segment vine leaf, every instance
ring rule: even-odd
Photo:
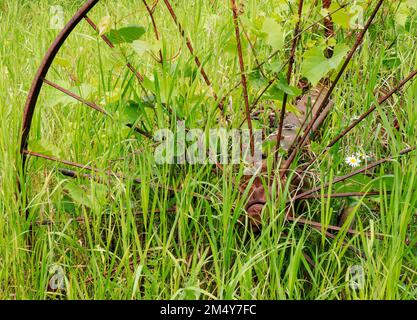
[[[271,46],[274,51],[278,50],[282,48],[284,44],[284,35],[283,30],[281,25],[276,22],[273,18],[266,18],[263,24],[262,32],[264,33],[266,38],[266,42]]]
[[[32,149],[39,153],[43,154],[47,156],[58,157],[58,158],[63,156],[63,153],[61,149],[57,146],[46,140],[39,140],[35,141],[32,141],[31,144]]]
[[[106,35],[109,40],[115,45],[125,43],[131,43],[134,41],[138,40],[145,34],[146,30],[143,26],[133,25],[125,27],[116,30],[112,30],[107,34]]]
[[[316,86],[318,82],[332,70],[336,69],[342,61],[345,56],[349,51],[349,47],[344,44],[338,44],[335,48],[333,57],[329,58],[329,59],[325,57],[324,52],[325,48],[324,46],[314,47],[307,51],[304,55],[304,60],[302,66],[302,74],[311,82],[313,86]]]
[[[147,52],[153,51],[157,51],[161,49],[162,49],[160,44],[151,44],[145,41],[141,40],[135,40],[132,44],[132,48],[134,49],[137,54],[142,55]]]
[[[88,208],[92,208],[94,206],[93,205],[90,198],[86,192],[85,192],[81,186],[80,186],[75,182],[71,181],[65,185],[65,188],[68,192],[70,196],[74,201],[76,203],[79,205],[82,205]]]
[[[405,26],[408,19],[412,14],[411,10],[417,10],[417,0],[409,0],[400,4],[397,12],[395,16],[395,22],[399,25],[404,27]]]
[[[351,19],[356,15],[355,13],[351,13],[349,7],[347,7],[340,9],[341,6],[335,2],[333,2],[329,8],[329,12],[334,12],[334,14],[332,14],[332,18],[333,22],[339,26],[344,29],[349,29],[351,26]]]

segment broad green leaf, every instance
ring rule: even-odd
[[[342,43],[337,45],[334,48],[333,56],[329,59],[329,64],[332,69],[336,69],[340,64],[343,60],[347,53],[349,52],[350,48],[345,44]]]
[[[328,60],[324,55],[323,50],[325,49],[322,47],[313,47],[305,53],[302,65],[302,73],[312,84],[314,87],[330,70]]]
[[[302,91],[298,88],[294,86],[289,85],[283,74],[281,74],[278,81],[277,80],[275,84],[276,88],[282,91],[288,95],[292,97],[298,96],[300,95]]]
[[[408,3],[401,3],[395,16],[395,22],[399,25],[404,27],[406,23],[407,19],[411,13],[410,14],[410,10],[407,4]]]
[[[257,90],[261,90],[265,88],[268,84],[268,82],[262,75],[258,69],[256,69],[249,73],[249,79],[251,86]]]
[[[125,124],[134,124],[140,116],[141,114],[139,106],[136,102],[130,101],[125,105],[123,106],[121,110],[122,114],[121,121]]]
[[[265,69],[268,71],[278,73],[282,68],[283,67],[281,62],[277,61],[276,61],[269,63],[265,65]]]
[[[407,6],[410,8],[415,9],[413,10],[417,10],[417,0],[408,0],[407,2]]]
[[[333,12],[332,17],[333,22],[338,25],[344,29],[349,29],[351,24],[351,20],[354,15],[350,11],[349,6],[346,7],[339,10],[340,6],[337,2],[333,1],[329,9],[330,12]]]
[[[307,51],[304,55],[304,60],[302,66],[302,73],[312,84],[314,86],[325,76],[332,70],[336,69],[339,65],[348,51],[350,49],[344,44],[338,44],[334,49],[334,54],[332,58],[328,59],[324,56],[324,46],[315,47]]]
[[[87,100],[91,100],[91,99],[96,92],[96,88],[89,84],[82,83],[78,86],[70,87],[70,83],[66,81],[57,81],[58,85],[83,98]],[[57,90],[53,90],[49,96],[47,102],[52,108],[60,104],[63,105],[70,105],[79,102],[73,98],[62,92]]]
[[[93,205],[90,198],[86,192],[75,182],[71,181],[72,182],[68,182],[65,186],[65,188],[68,192],[70,196],[74,201],[76,203],[79,205],[82,205],[86,207],[91,208],[93,207]]]
[[[145,76],[144,77],[143,84],[144,88],[148,90],[153,93],[155,93],[156,89],[155,86],[155,82],[149,78]]]
[[[282,48],[284,44],[284,35],[283,30],[280,24],[277,23],[274,19],[270,18],[266,18],[263,24],[262,32],[266,35],[266,42],[271,46],[274,51],[278,50]]]
[[[132,43],[133,50],[134,49],[137,54],[142,55],[147,52],[150,51],[157,51],[161,48],[159,44],[151,44],[145,41],[141,40],[137,40]]]
[[[272,85],[262,97],[262,100],[273,100],[282,101],[283,99],[284,94],[282,90],[280,90],[276,85]]]
[[[110,41],[114,44],[131,43],[134,41],[138,40],[145,34],[146,30],[143,26],[133,25],[114,30],[114,29],[107,33],[106,35]]]
[[[76,214],[76,207],[72,198],[67,195],[64,195],[62,198],[61,203],[62,209],[67,213],[74,215]]]
[[[30,143],[31,149],[35,152],[40,153],[47,156],[51,156],[57,158],[61,158],[62,156],[62,150],[58,147],[50,142],[45,140],[38,140]]]

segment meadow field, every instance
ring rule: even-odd
[[[417,0],[383,1],[374,18],[370,19],[380,0],[332,1],[330,8],[322,8],[322,0],[147,0],[100,0],[87,16],[97,24],[98,33],[83,19],[74,29],[55,58],[46,79],[95,104],[95,110],[44,83],[38,99],[27,144],[26,163],[22,169],[21,143],[24,108],[31,84],[47,50],[67,22],[86,2],[81,0],[0,0],[0,299],[312,299],[417,299],[417,134],[417,82],[413,73],[417,68]],[[247,176],[248,162],[226,163],[190,162],[188,157],[165,162],[154,159],[162,140],[155,137],[169,129],[178,142],[181,126],[196,136],[207,136],[212,128],[258,130],[262,133],[262,171]],[[323,88],[330,96],[329,113],[313,136],[306,126],[298,131],[302,140],[284,174],[280,170],[291,153],[284,147],[276,151],[281,109],[298,116],[303,96],[307,110],[316,104],[309,94],[313,88]],[[255,185],[265,199],[259,207],[262,213],[254,223],[247,210]],[[344,137],[331,145],[332,140],[370,108],[374,109]],[[344,64],[362,31],[364,35],[348,63]],[[324,23],[331,16],[334,32],[326,33]],[[112,50],[102,39],[103,35],[116,44]],[[127,60],[140,74],[136,74],[126,67]],[[361,174],[344,176],[365,167]],[[395,87],[404,79],[408,81],[396,91]],[[58,159],[84,165],[77,167]],[[177,153],[181,145],[177,143],[172,152]]]

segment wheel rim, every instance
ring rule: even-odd
[[[97,32],[99,28],[87,15],[100,0],[91,0],[86,2],[66,26],[48,51],[35,78],[26,103],[22,129],[21,152],[25,165],[27,157],[35,157],[57,162],[70,166],[94,172],[95,168],[70,161],[63,160],[37,152],[28,150],[28,139],[34,113],[42,86],[46,84],[68,95],[100,113],[107,114],[107,111],[94,102],[90,102],[62,87],[46,79],[47,74],[61,47],[74,29],[83,19]],[[320,121],[319,116],[326,107],[333,91],[332,86],[323,99],[325,102],[320,105],[311,122],[306,124],[305,133],[295,140],[289,149],[289,157],[281,168],[280,179],[287,179],[293,163],[302,148],[306,143],[316,121]],[[290,205],[293,201],[315,199],[322,197],[321,191],[335,183],[342,182],[359,174],[365,173],[382,164],[393,160],[395,156],[391,156],[368,164],[366,166],[346,175],[337,177],[334,181],[296,194],[286,202]],[[220,96],[214,91],[212,83],[204,68],[203,64],[197,55],[193,54],[194,49],[190,39],[186,35],[169,1],[164,2],[181,35],[185,37],[186,46],[193,55],[194,61],[204,82],[210,90],[218,108],[223,111],[225,96]],[[405,79],[400,82],[388,93],[381,98],[327,145],[324,150],[326,152],[344,137],[379,106],[384,103],[417,75],[417,70],[410,73]],[[262,192],[264,186],[258,185],[258,189],[251,189],[252,194],[258,190],[261,195],[249,200],[250,204],[246,208],[250,215],[259,216],[265,204]],[[239,56],[241,80],[243,87],[243,99],[245,103],[246,113],[251,117],[250,111],[251,106],[247,99],[245,69],[243,68],[244,62]],[[378,191],[371,191],[365,192],[335,193],[327,196],[334,198],[339,198],[355,196],[367,196],[380,195]],[[288,220],[310,225],[315,228],[321,228],[322,226],[313,221],[298,219],[291,214],[286,213]],[[129,61],[126,66],[134,75],[140,83],[144,81],[143,77]],[[81,175],[74,171],[67,169],[60,172],[69,177],[76,177],[93,178],[87,174]],[[280,142],[284,124],[285,108],[282,108],[281,117],[279,123],[278,138]],[[355,45],[350,52],[352,58],[366,33],[367,28],[365,28],[363,34],[359,36]],[[370,26],[383,1],[379,1],[374,9],[373,15],[368,21]],[[315,156],[302,167],[307,168],[316,162],[319,156]],[[414,151],[414,147],[408,147],[398,153],[404,155]],[[152,138],[150,134],[135,126],[134,129],[140,134]],[[111,48],[115,47],[105,35],[100,38]],[[235,23],[238,19],[237,8],[233,10]],[[340,73],[340,77],[350,60],[346,59],[345,63]],[[328,226],[329,230],[338,231],[338,226]],[[240,39],[242,35],[237,31],[236,39]],[[119,176],[112,172],[108,172],[108,176]],[[155,22],[151,13],[149,14],[155,27]],[[356,230],[348,230],[349,233],[356,234]],[[146,9],[151,12],[151,8],[146,4]],[[234,28],[238,31],[239,24],[237,23]],[[221,166],[216,162],[218,169],[222,170]],[[292,72],[288,72],[290,81]],[[337,79],[332,83],[337,86]],[[160,34],[155,32],[158,39]],[[290,60],[290,65],[295,62]],[[141,183],[140,179],[134,180]]]

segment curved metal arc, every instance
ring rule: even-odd
[[[21,138],[20,152],[25,159],[24,151],[27,147],[28,139],[33,117],[37,102],[43,83],[45,77],[48,72],[51,65],[61,47],[73,30],[88,12],[97,4],[99,0],[88,0],[67,24],[54,41],[50,48],[48,50],[38,70],[31,87],[25,106]],[[23,158],[23,165],[25,164],[25,160]]]

